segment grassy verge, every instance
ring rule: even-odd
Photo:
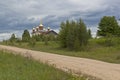
[[[34,61],[31,59],[26,58],[22,57],[19,55],[14,55],[10,53],[9,54],[5,52],[1,51],[0,52],[0,80],[85,80],[85,78],[75,77],[70,74],[68,74],[60,70],[56,69],[51,66],[49,66],[46,64],[40,63],[36,61]]]
[[[118,43],[117,46],[113,46],[107,47],[102,45],[106,44],[102,42],[104,42],[104,40],[100,40],[102,41],[95,39],[97,40],[92,39],[94,40],[90,40],[89,44],[85,51],[77,51],[79,52],[72,51],[68,51],[70,50],[60,48],[58,42],[48,42],[48,46],[47,44],[46,46],[44,42],[36,42],[36,45],[34,47],[29,45],[28,43],[24,43],[18,44],[20,43],[14,43],[14,46],[25,48],[39,51],[48,52],[56,54],[65,55],[79,57],[94,59],[103,61],[113,63],[120,63],[120,46]],[[6,44],[4,43],[3,43],[1,44]]]

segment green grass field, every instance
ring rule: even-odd
[[[37,42],[35,46],[34,47],[29,45],[28,43],[24,43],[18,44],[20,43],[14,43],[14,46],[21,47],[21,48],[25,48],[39,51],[48,52],[56,54],[65,55],[78,57],[87,58],[99,60],[112,63],[120,63],[120,46],[118,42],[117,41],[113,40],[116,42],[117,42],[116,45],[108,47],[109,46],[104,46],[104,44],[106,44],[104,40],[105,39],[94,39],[90,40],[89,44],[85,51],[77,51],[79,52],[71,51],[66,49],[60,48],[58,42],[53,42],[55,41],[51,42],[48,42],[48,46],[47,44],[46,46],[44,42]],[[118,40],[120,43],[120,40],[119,39],[115,39]],[[4,44],[3,42],[2,44]]]
[[[22,57],[19,55],[14,55],[10,53],[9,54],[5,52],[1,51],[0,52],[0,80],[85,80],[85,78],[75,77],[74,75],[74,77],[70,74],[64,72],[60,70],[53,68],[53,66],[49,66],[46,64],[40,63],[36,61],[34,61],[31,59],[26,58]]]

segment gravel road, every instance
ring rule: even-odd
[[[83,58],[72,57],[68,56],[53,54],[44,52],[36,51],[25,49],[9,46],[0,45],[0,49],[7,50],[13,52],[15,54],[19,54],[26,57],[31,57],[36,60],[46,63],[54,65],[55,67],[65,71],[71,71],[73,74],[77,74],[78,75],[82,73],[83,74],[84,74],[95,77],[102,80],[120,80],[120,64],[114,64],[100,61],[96,60],[89,59]]]

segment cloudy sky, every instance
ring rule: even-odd
[[[59,29],[59,25],[61,21],[64,21],[68,19],[73,20],[77,20],[80,18],[82,18],[86,24],[91,30],[92,28],[92,33],[94,34],[97,28],[97,24],[98,24],[101,17],[104,16],[115,16],[117,20],[120,18],[120,6],[119,8],[120,1],[118,0],[0,0],[0,40],[8,38],[11,35],[9,34],[16,33],[19,37],[19,33],[20,35],[24,29],[28,29],[28,30],[32,29],[32,27],[39,25],[41,19],[42,21],[42,22],[47,28],[48,26],[51,27],[53,29]]]

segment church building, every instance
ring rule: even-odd
[[[44,26],[41,22],[40,25],[36,27],[34,27],[32,31],[32,35],[54,35],[54,36],[58,35],[55,31],[50,29],[50,27],[46,28]]]

